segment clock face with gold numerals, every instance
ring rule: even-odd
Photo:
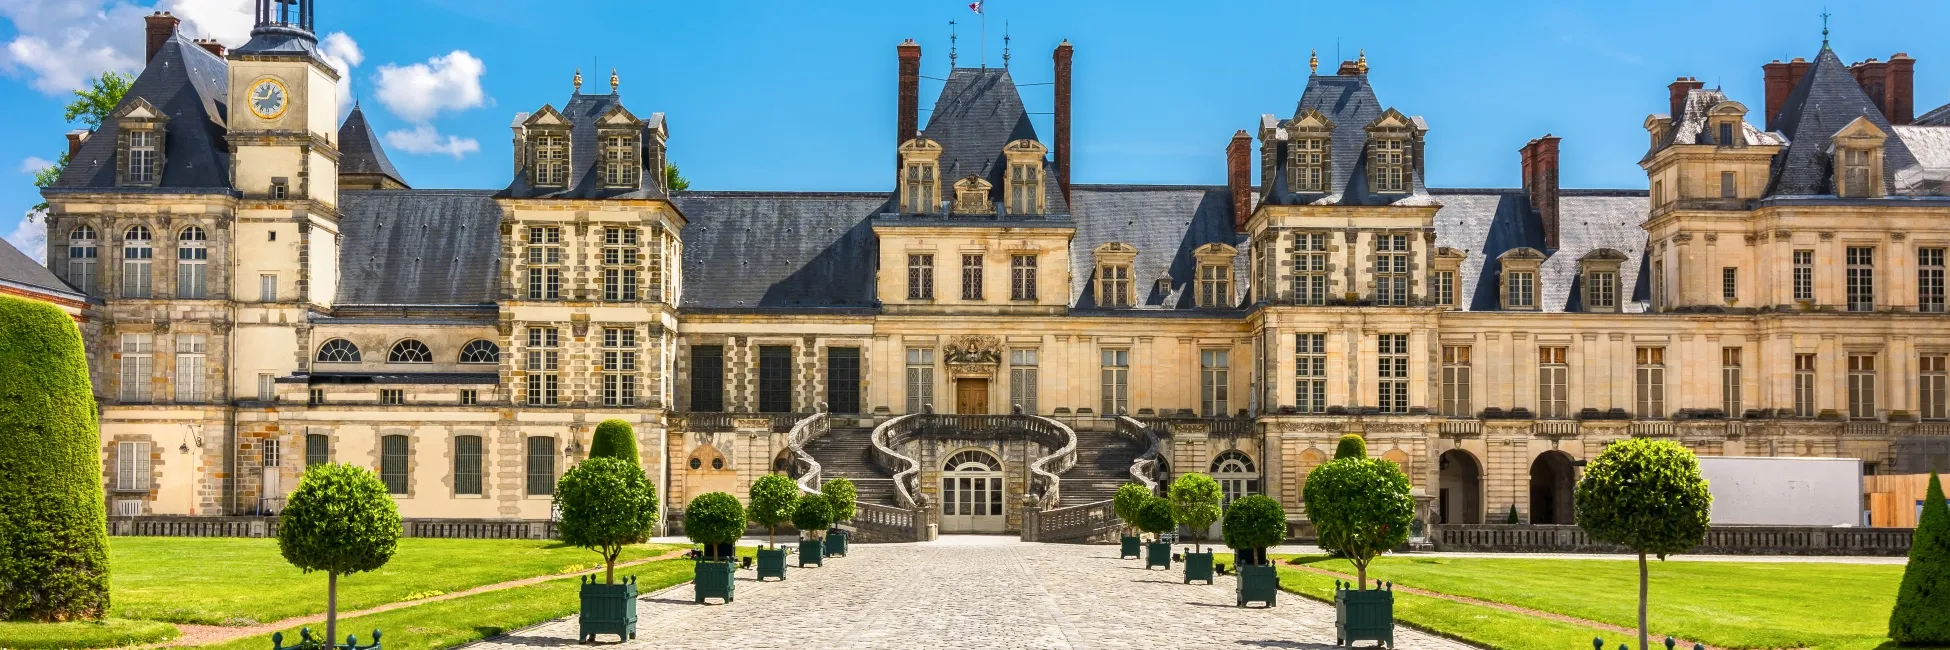
[[[253,114],[262,119],[274,119],[282,115],[288,105],[288,93],[284,85],[275,79],[267,78],[258,81],[249,90],[246,97],[246,102]]]

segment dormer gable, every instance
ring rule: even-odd
[[[1133,303],[1133,266],[1138,250],[1129,244],[1120,242],[1108,242],[1093,249],[1093,271],[1096,293],[1096,304],[1101,307],[1130,307]]]
[[[1746,146],[1744,117],[1747,112],[1746,106],[1738,102],[1729,100],[1716,104],[1708,111],[1706,132],[1702,138],[1718,147],[1735,147]]]
[[[1366,125],[1368,166],[1366,174],[1369,192],[1379,194],[1404,194],[1413,191],[1414,146],[1419,124],[1394,108],[1388,108],[1379,116]]]
[[[990,214],[995,211],[990,195],[993,185],[987,180],[971,173],[954,183],[955,197],[952,212],[958,214]]]
[[[1578,281],[1580,288],[1579,298],[1584,311],[1595,313],[1620,313],[1624,296],[1620,282],[1622,265],[1631,259],[1625,253],[1611,248],[1597,248],[1578,258]]]
[[[1238,251],[1235,247],[1221,242],[1211,242],[1193,250],[1196,271],[1195,282],[1196,291],[1194,295],[1197,306],[1201,308],[1223,308],[1233,306],[1233,270]]]
[[[939,159],[944,149],[939,143],[926,137],[915,137],[904,142],[897,148],[902,167],[899,181],[902,212],[916,214],[935,213],[941,204]]]
[[[1883,196],[1883,156],[1887,133],[1865,117],[1857,117],[1832,137],[1829,149],[1832,160],[1836,196],[1856,198],[1869,198]]]
[[[1333,121],[1314,108],[1300,109],[1285,129],[1288,143],[1287,174],[1287,190],[1296,193],[1323,193],[1328,191],[1331,174]]]
[[[1516,247],[1496,257],[1500,268],[1499,296],[1502,309],[1521,311],[1535,311],[1539,309],[1541,291],[1538,285],[1539,269],[1547,257],[1539,250],[1527,247]]]
[[[643,143],[644,123],[619,103],[596,120],[599,183],[606,188],[635,188],[640,187],[644,173]]]
[[[1005,171],[1005,181],[1004,209],[1009,214],[1043,214],[1047,212],[1044,188],[1045,175],[1043,162],[1048,149],[1035,139],[1018,139],[1004,146],[1003,153],[1008,165]]]
[[[150,187],[160,184],[166,161],[165,149],[168,116],[141,96],[130,96],[110,117],[117,127],[116,138],[116,184],[121,186]]]
[[[572,142],[571,133],[574,125],[551,105],[545,105],[522,121],[518,133],[517,151],[520,157],[518,173],[525,169],[533,186],[544,188],[561,188],[567,186],[570,176],[569,170]]]

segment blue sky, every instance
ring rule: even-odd
[[[1759,110],[1761,63],[1814,54],[1821,43],[1821,0],[1718,3],[1676,2],[1348,3],[988,1],[987,64],[1000,66],[1004,20],[1013,38],[1011,68],[1019,85],[1050,82],[1050,51],[1064,37],[1075,45],[1073,179],[1083,183],[1222,183],[1224,146],[1235,129],[1252,129],[1261,113],[1290,115],[1306,80],[1308,50],[1318,50],[1325,69],[1365,49],[1380,101],[1430,122],[1428,173],[1438,187],[1517,186],[1519,146],[1546,131],[1562,137],[1562,181],[1565,187],[1642,188],[1643,118],[1666,109],[1666,83],[1690,74]],[[636,113],[666,112],[672,131],[670,155],[697,189],[878,190],[888,187],[895,102],[895,44],[911,36],[924,47],[923,76],[940,78],[948,69],[948,20],[958,21],[960,66],[981,64],[980,21],[961,0],[846,2],[614,2],[495,0],[319,0],[317,25],[335,58],[407,180],[418,187],[504,187],[510,172],[509,123],[514,113],[565,102],[578,66],[589,88],[601,88],[615,67],[625,101]],[[10,133],[0,144],[0,231],[21,242],[35,236],[19,219],[38,198],[27,169],[65,149],[60,108],[75,80],[106,67],[134,71],[141,46],[141,15],[162,7],[186,18],[185,31],[238,45],[249,28],[247,0],[0,0],[0,114]],[[1839,2],[1830,7],[1833,47],[1848,62],[1905,51],[1916,58],[1916,112],[1950,102],[1950,2]],[[1031,112],[1051,111],[1050,85],[1025,85],[1021,91]],[[922,80],[922,106],[930,106],[941,82]],[[1048,137],[1049,115],[1036,115],[1038,131]]]

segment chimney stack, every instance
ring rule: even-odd
[[[1676,120],[1682,116],[1687,94],[1691,90],[1703,88],[1703,83],[1692,77],[1679,77],[1669,86],[1670,96],[1670,117]]]
[[[93,132],[83,129],[69,131],[66,135],[68,143],[68,159],[72,161],[76,160],[80,150],[85,142]]]
[[[197,39],[195,43],[207,51],[220,58],[225,56],[226,52],[226,48],[220,43],[214,39]]]
[[[1559,138],[1548,134],[1528,142],[1521,150],[1523,185],[1532,206],[1539,213],[1544,233],[1544,245],[1547,251],[1559,248],[1560,236],[1560,223],[1559,202],[1560,196],[1558,150]]]
[[[1873,58],[1849,66],[1849,70],[1864,91],[1892,125],[1908,124],[1913,121],[1913,75],[1915,60],[1904,53],[1897,53],[1888,61],[1879,61]]]
[[[896,148],[915,137],[918,132],[918,88],[921,48],[913,39],[908,39],[897,46],[898,66],[898,91]],[[897,151],[897,174],[901,162]]]
[[[1070,197],[1071,176],[1070,172],[1071,150],[1070,144],[1071,128],[1071,79],[1073,48],[1066,38],[1053,51],[1054,71],[1054,120],[1053,149],[1057,178],[1059,186],[1067,205]]]
[[[1252,138],[1245,130],[1238,130],[1232,137],[1226,150],[1227,168],[1227,182],[1234,211],[1235,231],[1243,231],[1246,223],[1251,216],[1252,204],[1252,192],[1250,158]]]
[[[166,12],[155,12],[145,17],[146,31],[146,52],[144,60],[145,64],[154,57],[174,34],[180,21],[170,13]]]
[[[1763,65],[1765,87],[1764,129],[1768,131],[1776,131],[1780,111],[1786,100],[1809,69],[1810,63],[1803,58],[1797,57],[1786,63],[1776,60]]]

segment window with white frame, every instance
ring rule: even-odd
[[[1377,403],[1382,413],[1400,414],[1409,411],[1409,371],[1408,334],[1380,334],[1377,341],[1377,368],[1378,386]]]
[[[614,188],[625,188],[637,185],[640,166],[636,150],[636,138],[629,135],[611,134],[603,138],[603,176],[605,185]]]
[[[1722,351],[1722,375],[1723,411],[1727,417],[1740,417],[1743,412],[1742,391],[1742,347],[1724,347]]]
[[[546,132],[535,134],[533,147],[535,159],[534,176],[534,185],[544,187],[559,187],[566,184],[568,173],[568,144],[566,136],[559,133]]]
[[[1222,492],[1222,507],[1228,507],[1230,503],[1241,497],[1260,493],[1260,481],[1254,464],[1250,457],[1237,450],[1226,450],[1216,456],[1208,468],[1212,476],[1220,485]]]
[[[152,385],[153,362],[152,355],[153,335],[148,333],[122,333],[120,339],[119,400],[124,403],[147,403],[153,400]]]
[[[276,438],[265,438],[260,440],[260,466],[270,468],[281,467],[281,441]]]
[[[493,364],[499,362],[499,347],[495,342],[485,339],[474,339],[464,345],[458,357],[458,363],[465,364]]]
[[[151,442],[117,442],[116,447],[116,475],[115,490],[120,491],[145,492],[151,489],[152,479],[152,467]]]
[[[206,360],[206,336],[201,334],[180,334],[175,337],[175,401],[179,403],[199,403],[208,400]]]
[[[1814,251],[1805,249],[1792,251],[1792,299],[1798,301],[1814,301],[1814,281],[1813,277]]]
[[[1294,273],[1293,299],[1298,305],[1325,305],[1328,288],[1328,254],[1327,233],[1298,233],[1295,239],[1293,269]]]
[[[1568,377],[1567,348],[1563,346],[1539,346],[1537,416],[1545,418],[1562,418],[1569,416],[1567,383]]]
[[[149,298],[152,294],[152,263],[154,255],[151,243],[152,234],[149,228],[143,225],[137,225],[126,229],[123,247],[122,280],[122,298]]]
[[[1950,378],[1946,373],[1946,359],[1950,359],[1943,354],[1926,354],[1919,357],[1919,417],[1929,420],[1942,420],[1950,417],[1950,392],[1946,392],[1947,382]]]
[[[423,364],[432,363],[433,359],[431,350],[423,343],[415,339],[408,338],[399,341],[389,350],[387,363],[406,363]]]
[[[1850,246],[1845,250],[1846,276],[1847,310],[1855,312],[1873,311],[1875,300],[1874,247]]]
[[[551,327],[528,327],[527,331],[526,372],[526,402],[532,406],[555,405],[559,403],[560,378],[559,373],[560,338],[558,329]]]
[[[1877,402],[1878,381],[1877,372],[1877,356],[1872,353],[1852,353],[1847,356],[1847,382],[1849,394],[1849,418],[1854,419],[1874,419],[1878,417]]]
[[[1405,152],[1405,141],[1400,138],[1376,138],[1372,144],[1371,163],[1369,171],[1374,192],[1389,193],[1406,192],[1408,187],[1408,173]]]
[[[1198,305],[1202,307],[1215,308],[1230,306],[1232,293],[1231,286],[1231,267],[1217,264],[1201,265],[1199,277]]]
[[[1615,272],[1609,271],[1591,271],[1586,274],[1586,308],[1594,310],[1606,310],[1617,309],[1617,276]]]
[[[531,300],[561,300],[563,254],[561,228],[553,226],[534,226],[528,228],[524,253],[527,281],[527,298]]]
[[[934,256],[930,254],[908,254],[907,280],[908,300],[932,300],[934,296]]]
[[[1292,192],[1325,192],[1325,168],[1326,140],[1322,138],[1303,138],[1293,140],[1290,154],[1292,181]]]
[[[128,161],[125,178],[129,184],[152,184],[157,182],[156,163],[158,156],[158,144],[160,139],[154,129],[132,129],[127,132],[128,138]]]
[[[1039,413],[1038,396],[1039,374],[1039,349],[1010,349],[1010,393],[1012,405],[1021,407],[1026,415]]]
[[[604,301],[625,302],[639,300],[639,257],[640,251],[639,230],[632,228],[605,228],[604,233],[604,245],[602,253]]]
[[[265,402],[271,402],[276,400],[275,377],[277,376],[273,373],[258,373],[257,378],[258,391],[257,392],[257,400]]]
[[[1011,256],[1011,299],[1019,301],[1034,301],[1037,297],[1037,256],[1033,254],[1016,254]]]
[[[180,298],[191,299],[202,299],[207,297],[207,279],[208,259],[207,232],[199,226],[189,226],[180,231],[178,240],[176,296]]]
[[[1375,304],[1385,306],[1404,306],[1408,304],[1409,288],[1409,236],[1402,234],[1384,234],[1376,236],[1375,282],[1376,286]]]
[[[1929,313],[1941,313],[1945,311],[1945,249],[1940,247],[1927,247],[1917,249],[1918,267],[1918,311]]]
[[[69,234],[67,274],[66,280],[84,293],[91,295],[98,295],[97,281],[99,270],[99,246],[96,229],[86,225],[81,225],[72,229]]]
[[[1664,347],[1637,347],[1636,352],[1635,401],[1637,418],[1663,418],[1667,416],[1665,404],[1665,369],[1663,361]]]
[[[1793,406],[1794,414],[1799,417],[1814,417],[1816,413],[1815,395],[1817,356],[1813,353],[1795,353],[1794,358],[1793,395]]]
[[[935,352],[934,348],[912,347],[906,349],[906,385],[907,413],[912,414],[922,413],[932,406],[934,398],[934,366]]]
[[[1506,271],[1507,290],[1506,295],[1508,303],[1506,307],[1510,309],[1536,309],[1536,292],[1535,273],[1531,271],[1513,271]]]
[[[1229,414],[1229,352],[1224,350],[1202,350],[1200,354],[1201,364],[1201,404],[1202,414],[1208,417],[1223,416]]]
[[[1296,345],[1296,410],[1301,413],[1323,413],[1326,409],[1327,364],[1324,333],[1301,333],[1295,335]]]
[[[1126,349],[1102,349],[1100,353],[1100,397],[1101,415],[1115,415],[1125,413],[1128,408],[1129,357],[1130,351]]]
[[[361,361],[361,355],[359,349],[353,344],[345,339],[339,338],[333,338],[320,346],[315,356],[315,361],[321,363],[356,363]]]
[[[265,302],[276,302],[278,299],[278,283],[276,274],[260,274],[260,301]]]
[[[1442,416],[1465,417],[1473,414],[1471,399],[1471,364],[1472,348],[1468,346],[1443,346],[1442,351],[1441,387],[1442,392],[1440,406]]]
[[[981,301],[984,297],[984,288],[983,267],[985,259],[984,254],[962,254],[961,285],[961,299],[967,301]]]
[[[1432,274],[1432,291],[1435,303],[1439,306],[1448,307],[1457,307],[1456,294],[1456,273],[1452,271],[1438,271]]]
[[[603,400],[604,406],[633,406],[637,390],[636,381],[637,348],[635,328],[604,328],[603,333],[602,370]]]

